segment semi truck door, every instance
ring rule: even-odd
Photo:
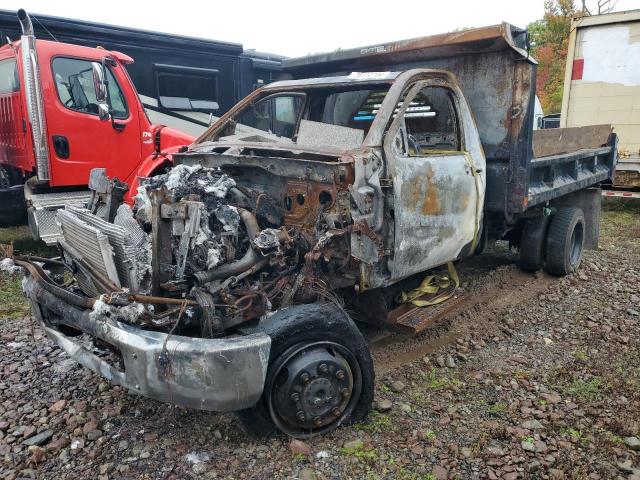
[[[404,101],[399,104],[385,139],[385,153],[392,176],[394,193],[392,204],[395,227],[393,258],[389,263],[392,279],[399,279],[446,263],[459,257],[461,253],[468,252],[477,234],[480,213],[478,205],[482,198],[477,177],[478,173],[465,149],[463,126],[459,119],[457,97],[451,89],[435,80],[415,83],[407,93]]]
[[[55,91],[47,96],[47,119],[52,165],[50,179],[51,186],[74,185],[86,185],[90,170],[97,167],[106,167],[108,176],[124,179],[139,162],[141,141],[139,124],[135,105],[129,105],[126,96],[115,77],[111,67],[106,67],[106,76],[113,121],[101,121],[98,114],[98,105],[93,81],[91,60],[62,57],[54,57],[51,62]]]

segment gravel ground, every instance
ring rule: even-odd
[[[244,434],[232,415],[217,415],[170,406],[128,394],[74,363],[42,335],[40,329],[12,303],[9,317],[0,321],[0,478],[183,479],[189,478],[414,479],[426,480],[460,478],[640,479],[640,225],[638,209],[604,212],[600,251],[588,252],[580,272],[560,280],[543,274],[525,275],[513,265],[515,257],[502,249],[459,265],[464,288],[474,299],[464,310],[415,338],[369,331],[378,374],[375,409],[365,423],[343,428],[327,436],[300,443],[281,436],[258,440]],[[2,290],[10,291],[18,280],[2,276]]]

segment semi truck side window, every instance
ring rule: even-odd
[[[11,58],[0,61],[0,94],[11,93],[19,90],[19,80],[16,61],[15,58]]]
[[[219,108],[218,99],[217,70],[175,66],[169,65],[155,65],[158,96],[159,103],[163,108],[179,111],[195,111],[209,113],[216,112]]]
[[[452,94],[447,88],[430,86],[422,89],[412,100],[404,115],[408,142],[408,156],[418,156],[425,153],[441,151],[460,151],[461,145],[457,117]]]
[[[93,82],[93,76],[91,62],[87,60],[83,60],[68,58],[56,58],[51,62],[57,90],[60,101],[69,109],[79,112],[98,115],[98,108]],[[124,119],[128,117],[128,110],[124,96],[110,69],[107,68],[108,93],[112,110],[112,116],[117,119]]]

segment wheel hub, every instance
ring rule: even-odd
[[[343,355],[325,344],[319,343],[292,349],[282,359],[275,374],[270,407],[282,423],[299,430],[309,430],[322,428],[340,419],[347,410],[353,393],[354,379],[352,369]]]

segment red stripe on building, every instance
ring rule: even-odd
[[[584,64],[584,59],[580,58],[582,59],[574,59],[573,63],[572,74],[572,80],[581,80],[583,76]]]

